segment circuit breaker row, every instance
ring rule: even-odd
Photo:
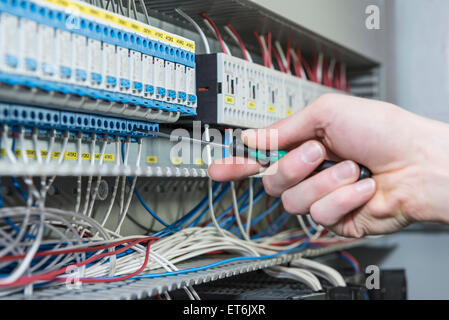
[[[195,46],[194,42],[166,32],[87,4],[70,0],[1,0],[0,5],[0,81],[12,85],[19,85],[98,99],[171,112],[178,112],[182,115],[192,115],[196,114],[195,61]]]
[[[41,132],[53,129],[59,134],[63,134],[67,130],[71,135],[96,133],[98,136],[107,135],[112,139],[117,136],[122,138],[129,137],[135,138],[150,137],[150,132],[159,130],[158,124],[139,121],[135,121],[74,112],[61,111],[57,110],[38,107],[20,105],[0,103],[0,124],[10,125],[13,129],[23,127],[29,131],[36,128]]]
[[[321,95],[328,92],[336,92],[336,90],[272,69],[225,54],[219,53],[206,55],[197,55],[197,67],[198,73],[197,77],[198,99],[199,103],[198,116],[201,120],[220,125],[253,128],[263,127],[288,116],[304,107]]]

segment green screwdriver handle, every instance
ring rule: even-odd
[[[231,145],[231,150],[234,155],[242,155],[245,157],[252,158],[258,161],[262,164],[267,165],[278,161],[282,158],[289,152],[281,150],[274,151],[272,150],[258,150],[247,147],[243,144],[236,143]],[[333,166],[339,163],[334,161],[324,160],[315,170],[315,172],[320,172]],[[372,174],[370,170],[364,166],[358,164],[360,171],[359,180],[361,180],[372,177]]]

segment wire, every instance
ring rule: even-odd
[[[134,185],[134,187],[130,192],[134,189],[134,193],[137,197],[142,206],[143,206],[148,213],[160,223],[164,226],[166,227],[170,226],[163,220],[148,206],[136,187]],[[123,159],[125,156],[125,146],[123,143],[121,153]],[[133,183],[133,179],[130,177],[128,177],[128,182],[132,187]]]
[[[231,37],[240,47],[242,51],[243,56],[245,60],[252,62],[252,59],[244,44],[244,43],[240,36],[235,30],[230,23],[227,23],[224,28]]]
[[[341,250],[343,251],[339,251],[340,256],[350,263],[354,270],[357,275],[360,271],[360,266],[359,262],[355,259],[356,258],[349,253],[350,252],[345,251]]]
[[[217,26],[215,24],[206,14],[207,13],[201,13],[200,16],[207,21],[213,29],[217,38],[219,42],[223,52],[227,54],[230,54],[230,51],[228,50],[227,49],[219,31]]]
[[[290,262],[290,266],[306,269],[314,273],[330,282],[333,286],[337,286],[346,287],[346,283],[341,274],[336,270],[330,267],[312,260],[302,258],[300,259],[294,260]]]
[[[257,41],[259,45],[261,52],[265,68],[266,67],[268,67],[267,56],[265,46],[261,39],[261,38],[257,32],[255,30],[253,33],[256,38]]]
[[[175,8],[175,11],[185,19],[191,24],[192,24],[200,36],[202,40],[205,50],[206,55],[211,53],[208,41],[204,33],[198,24],[189,16],[182,10],[179,8]]]

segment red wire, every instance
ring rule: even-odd
[[[358,270],[360,270],[360,265],[356,258],[350,254],[350,253],[346,251],[341,250],[339,251],[341,255],[343,255],[353,262],[357,269]]]
[[[271,32],[268,32],[267,37],[267,42],[268,60],[268,67],[271,68],[272,68],[273,65],[271,52],[272,52],[271,36]]]
[[[312,72],[314,76],[312,77],[316,80],[313,80],[318,83],[320,82],[318,75],[318,56],[315,52],[312,56]]]
[[[86,248],[64,249],[60,250],[50,250],[37,252],[34,257],[39,257],[51,255],[55,255],[72,253],[85,252],[98,251],[106,249],[120,245],[124,243],[129,243],[129,242],[141,239],[147,239],[145,238],[132,238],[118,241],[108,244],[104,245],[100,245]],[[11,255],[5,256],[0,258],[0,262],[7,261],[17,260],[25,258],[25,253],[20,255]]]
[[[286,71],[282,63],[282,61],[278,53],[273,46],[272,48],[271,46],[271,49],[274,55],[280,70],[280,71],[285,73]]]
[[[262,55],[264,62],[264,66],[268,68],[267,57],[264,46],[261,39],[260,38],[259,34],[255,31],[253,33],[257,40],[261,50]]]
[[[337,89],[341,90],[340,77],[340,63],[336,63],[334,71],[334,87]]]
[[[332,87],[332,81],[329,76],[329,65],[328,65],[326,60],[323,57],[323,66],[322,70],[323,74],[323,81],[324,85],[331,87]]]
[[[243,53],[244,59],[248,61],[249,60],[247,50],[245,46],[243,41],[240,36],[231,25],[232,24],[228,23],[226,25],[234,35],[237,39],[239,43]]]
[[[291,61],[292,60],[291,57],[291,53],[290,51],[291,47],[291,43],[289,39],[287,42],[287,46],[286,51],[287,49],[286,56],[286,71],[287,73],[290,69]]]
[[[306,72],[309,80],[315,82],[316,82],[316,80],[310,67],[306,60],[303,58],[300,49],[300,47],[296,47],[296,53],[301,64],[303,65]]]
[[[214,30],[219,41],[223,52],[227,54],[229,54],[226,49],[224,45],[224,42],[218,29],[214,22],[204,13],[201,13],[200,16],[207,20],[210,23]]]
[[[21,286],[38,281],[47,281],[54,280],[55,277],[66,272],[67,272],[68,268],[73,267],[77,268],[83,266],[101,258],[121,253],[138,244],[144,242],[150,242],[147,246],[147,250],[149,253],[149,246],[155,241],[160,238],[152,237],[146,237],[148,238],[139,239],[134,241],[130,244],[119,249],[111,252],[107,252],[100,254],[95,255],[81,262],[73,264],[69,266],[52,271],[45,274],[38,275],[34,276],[28,276],[22,277],[11,283],[7,284],[0,284],[0,288],[3,287]]]
[[[100,279],[102,278],[81,278],[75,280],[78,281],[86,283],[108,283],[122,281],[126,280],[139,274],[144,270],[148,263],[149,258],[150,248],[151,243],[152,242],[148,243],[146,248],[145,259],[141,267],[133,273],[125,275],[120,277],[114,278]],[[66,282],[67,280],[71,280],[74,278],[56,278],[55,281],[62,282]]]

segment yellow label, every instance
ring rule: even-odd
[[[230,96],[225,96],[225,103],[228,104],[234,104],[235,102],[235,101],[234,97]]]
[[[104,154],[103,159],[103,161],[114,161],[115,157],[114,154]]]
[[[287,116],[290,116],[292,113],[293,112],[289,109],[288,108],[285,112]]]
[[[252,109],[256,109],[256,103],[252,101],[249,101],[248,104],[248,108]]]
[[[183,163],[183,162],[181,157],[173,157],[171,160],[171,162],[175,165],[179,165]]]
[[[114,154],[104,154],[103,157],[103,161],[114,161]],[[95,160],[99,161],[100,159],[100,153],[95,153],[95,157],[94,160]],[[90,160],[90,157],[89,158]]]
[[[81,159],[84,160],[91,160],[91,153],[83,152],[81,155]]]
[[[157,163],[158,161],[158,160],[157,156],[147,156],[146,159],[147,163]]]
[[[273,106],[268,106],[268,111],[271,112],[275,112],[275,107]]]
[[[36,158],[36,154],[35,150],[28,150],[30,149],[26,150],[26,154],[28,158]]]
[[[78,152],[77,152],[67,151],[69,152],[65,152],[64,159],[73,160],[77,160],[78,158]]]
[[[119,25],[125,28],[142,34],[146,36],[155,37],[170,43],[182,46],[183,47],[194,52],[195,50],[195,44],[194,42],[178,38],[174,35],[168,34],[159,30],[151,29],[147,27],[143,24],[134,20],[126,18],[108,11],[75,1],[67,0],[43,0],[49,3],[66,8],[75,9],[81,13],[89,15],[101,20],[102,20]]]
[[[53,160],[54,159],[59,159],[60,155],[61,155],[61,151],[53,151],[51,156]]]
[[[194,160],[194,164],[198,166],[200,166],[204,165],[204,162],[202,158],[195,158]]]

